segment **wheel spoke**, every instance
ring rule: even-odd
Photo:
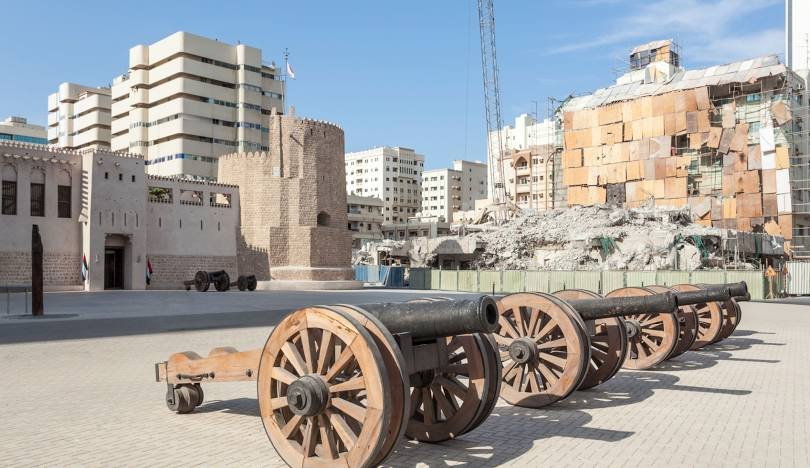
[[[326,370],[328,363],[334,355],[333,335],[329,330],[324,330],[321,338],[320,347],[316,372],[317,373],[322,375]]]
[[[281,431],[285,438],[289,438],[296,430],[304,419],[302,415],[294,415],[284,426]]]
[[[636,345],[637,353],[639,358],[642,359],[646,359],[648,355],[644,346],[641,342],[637,342]]]
[[[494,337],[497,343],[505,346],[509,346],[512,343],[513,339],[508,338],[498,334],[493,334]]]
[[[592,356],[597,357],[602,360],[605,360],[608,356],[608,354],[604,351],[598,348],[592,346],[591,348],[591,352]]]
[[[663,322],[664,319],[662,315],[656,315],[656,316],[650,319],[646,320],[640,322],[642,327],[646,327],[657,323]]]
[[[430,394],[430,390],[429,387],[423,387],[422,390],[424,407],[423,416],[425,424],[434,424],[436,420],[435,413],[435,408],[434,401]]]
[[[545,387],[547,388],[555,385],[559,379],[557,377],[550,368],[548,368],[545,364],[541,363],[537,363],[537,368],[545,380],[549,384]]]
[[[565,337],[545,342],[539,343],[537,346],[538,349],[544,349],[562,347],[566,347],[566,340]]]
[[[366,415],[366,408],[341,398],[333,397],[331,401],[332,406],[336,408],[358,422],[363,423]]]
[[[271,409],[276,410],[284,408],[288,406],[288,401],[286,397],[278,397],[276,398],[271,398],[270,402],[271,404]]]
[[[329,369],[325,376],[325,380],[328,382],[332,380],[335,376],[345,369],[352,360],[354,356],[352,352],[350,347],[346,346],[342,351],[334,363]]]
[[[306,365],[307,373],[311,373],[314,371],[316,364],[314,360],[313,353],[312,342],[310,336],[309,329],[305,328],[301,330],[300,335],[304,353],[303,357]]]
[[[502,315],[499,321],[502,331],[513,338],[517,339],[521,336],[512,324],[506,317]],[[513,310],[513,314],[519,313],[519,311],[517,312]]]
[[[556,365],[561,368],[565,368],[566,360],[557,356],[547,353],[540,352],[542,353],[538,353],[538,358]]]
[[[649,346],[651,352],[653,352],[659,348],[659,345],[654,342],[646,336],[642,335],[641,334],[642,341]]]
[[[324,448],[326,453],[330,459],[337,459],[337,448],[333,432],[329,430],[329,421],[325,415],[318,415],[318,419],[320,430],[320,439],[321,443]]]
[[[312,457],[315,453],[316,444],[315,437],[316,439],[317,424],[314,417],[306,418],[306,424],[303,432],[304,436],[302,444],[304,455],[306,457]]]
[[[657,336],[662,338],[666,336],[666,333],[664,331],[655,329],[649,329],[645,328],[642,332],[643,334]]]
[[[435,380],[436,382],[451,393],[461,399],[465,397],[467,392],[467,388],[465,388],[461,382],[454,378],[443,376],[437,376]]]
[[[523,366],[519,366],[519,371],[516,376],[515,382],[513,386],[517,391],[523,391],[523,382],[524,370]]]
[[[536,342],[539,342],[546,336],[555,328],[557,327],[557,323],[553,320],[550,319],[540,331],[534,338]]]
[[[298,372],[298,376],[302,376],[308,373],[306,364],[303,359],[297,348],[291,342],[287,341],[282,347],[281,350],[284,355],[289,361],[297,372]]]
[[[273,367],[271,374],[271,379],[274,379],[288,385],[299,378],[293,374],[286,369],[281,367]]]
[[[524,312],[523,308],[518,308],[513,311],[518,332],[519,332],[521,336],[526,336],[527,334],[526,324],[524,318]]]
[[[504,364],[502,371],[502,376],[505,380],[506,379],[513,369],[517,364],[515,361],[511,361],[508,365]]]
[[[464,363],[460,364],[453,364],[446,367],[442,370],[446,373],[450,373],[464,375],[469,375],[469,370],[468,363]]]
[[[357,441],[357,436],[345,420],[342,415],[327,409],[326,413],[332,426],[345,447],[349,452],[353,449]]]
[[[363,376],[359,376],[346,381],[341,383],[332,385],[329,389],[330,393],[334,393],[347,391],[360,390],[365,388],[365,380]]]
[[[456,413],[453,407],[439,385],[435,383],[431,385],[432,392],[438,405],[438,407],[444,415],[445,419],[449,419]]]
[[[528,336],[533,336],[536,329],[540,320],[541,314],[539,309],[530,309],[530,318],[527,333]]]

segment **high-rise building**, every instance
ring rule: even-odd
[[[27,118],[15,116],[11,116],[0,122],[0,140],[39,144],[48,144],[47,133],[45,127],[27,123]]]
[[[266,122],[273,109],[283,113],[283,84],[275,64],[263,62],[262,50],[242,44],[233,45],[184,32],[177,32],[153,44],[134,46],[129,53],[129,72],[114,79],[112,87],[112,131],[111,146],[113,150],[143,154],[149,174],[213,179],[217,173],[217,158],[221,155],[238,152],[267,151],[269,144],[269,132]]]
[[[421,216],[426,218],[431,217],[443,218],[445,222],[452,222],[454,213],[460,211],[470,211],[475,209],[475,201],[487,198],[487,165],[478,161],[454,160],[452,168],[433,169],[424,171],[422,177],[422,203]]]
[[[66,149],[82,149],[90,147],[110,148],[111,101],[109,88],[88,86],[66,82],[59,85],[57,92],[48,96],[48,143]]]
[[[401,147],[378,147],[363,151],[345,154],[346,182],[346,194],[376,197],[383,200],[384,223],[392,223],[403,222],[417,213],[421,207],[422,198],[421,191],[422,173],[424,165],[424,155],[415,153],[413,149]]]
[[[382,240],[383,236],[381,226],[384,220],[383,211],[383,202],[379,198],[373,197],[364,197],[356,195],[347,195],[347,204],[348,227],[352,234],[352,249],[362,249],[367,242]]]

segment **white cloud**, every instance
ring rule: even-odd
[[[552,48],[551,53],[564,53],[625,43],[632,40],[639,43],[656,39],[671,38],[666,36],[674,32],[696,45],[689,48],[687,57],[701,61],[729,61],[735,59],[780,52],[784,38],[782,31],[775,29],[757,31],[746,34],[733,28],[735,21],[752,15],[756,11],[782,3],[782,0],[716,0],[711,2],[696,0],[656,0],[638,7],[630,15],[607,18],[612,26],[598,36]]]

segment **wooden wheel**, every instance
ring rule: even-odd
[[[536,408],[546,406],[571,394],[580,384],[586,375],[590,354],[587,334],[577,317],[576,312],[562,300],[551,295],[540,293],[518,293],[505,296],[499,300],[500,326],[495,335],[503,363],[501,396],[508,402],[514,405]]]
[[[359,307],[348,305],[338,305],[330,307],[344,312],[361,324],[370,333],[382,355],[388,377],[387,385],[390,390],[391,398],[390,423],[386,429],[387,431],[386,439],[372,463],[373,466],[378,466],[393,452],[393,448],[404,434],[410,414],[410,402],[409,379],[405,371],[405,360],[394,338],[376,317]]]
[[[679,334],[679,325],[675,314],[669,313],[661,314],[640,314],[624,316],[624,320],[635,333],[628,333],[629,349],[623,365],[624,368],[637,370],[648,369],[665,360],[676,346]],[[627,287],[611,291],[606,297],[626,297],[650,295],[654,294],[650,289],[636,287]]]
[[[716,343],[729,337],[736,328],[739,322],[740,314],[740,308],[736,301],[732,298],[720,304],[723,319],[723,323],[719,334],[711,343]]]
[[[692,351],[698,349],[711,343],[719,334],[723,326],[722,312],[719,304],[715,302],[693,304],[697,315],[698,321],[698,333],[695,341],[690,348]],[[679,284],[671,287],[676,291],[696,291],[702,288],[689,284]]]
[[[199,292],[205,292],[209,289],[210,285],[210,277],[206,271],[196,271],[194,279],[194,283],[195,289]]]
[[[500,394],[501,384],[501,376],[502,366],[497,344],[492,334],[481,334],[482,342],[485,348],[484,355],[488,358],[487,375],[486,380],[488,390],[486,394],[482,410],[471,426],[465,429],[464,433],[470,432],[479,426],[490,415],[496,404]]]
[[[589,335],[590,347],[590,359],[588,369],[585,378],[578,388],[582,390],[594,387],[612,378],[621,368],[626,357],[628,346],[627,333],[623,320],[617,316],[585,322],[585,327]],[[597,299],[603,296],[590,291],[578,289],[558,291],[552,294],[564,300]]]
[[[412,376],[410,394],[411,416],[405,434],[412,439],[428,442],[438,442],[457,437],[473,424],[480,415],[487,393],[487,375],[480,335],[461,335],[446,338],[446,351],[448,355],[448,366],[442,369],[420,372]]]
[[[262,422],[271,442],[284,461],[291,466],[369,466],[377,457],[380,449],[385,441],[390,420],[391,398],[387,384],[388,378],[382,356],[372,337],[362,325],[345,313],[323,307],[312,307],[299,310],[287,316],[273,331],[262,350],[257,378],[258,398]]]
[[[690,349],[697,337],[698,333],[698,319],[696,311],[694,307],[690,305],[679,306],[677,313],[679,324],[679,334],[677,344],[667,359],[673,358],[682,354]],[[646,287],[656,293],[673,291],[671,287],[655,285]]]

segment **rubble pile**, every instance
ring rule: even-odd
[[[683,211],[663,211],[652,208],[623,209],[604,206],[591,206],[559,209],[533,214],[523,214],[501,225],[480,226],[481,231],[467,234],[484,247],[474,264],[481,269],[597,270],[610,269],[650,270],[670,268],[688,270],[710,265],[719,258],[722,230],[706,227],[692,222],[688,213]]]

